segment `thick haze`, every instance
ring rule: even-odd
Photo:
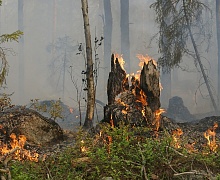
[[[24,0],[23,22],[24,26],[24,81],[24,88],[23,92],[19,92],[19,83],[22,81],[19,78],[19,52],[18,43],[12,43],[4,44],[4,46],[13,48],[15,55],[8,54],[8,60],[10,67],[7,79],[7,89],[1,91],[8,93],[14,92],[12,99],[14,104],[27,104],[32,99],[48,100],[61,98],[67,104],[72,107],[78,107],[72,98],[76,100],[76,91],[69,74],[70,69],[69,66],[73,67],[73,74],[75,79],[78,79],[77,84],[80,89],[82,80],[81,71],[85,70],[84,65],[84,60],[82,55],[75,55],[78,51],[76,46],[80,43],[84,43],[84,32],[80,0],[56,0],[56,6],[54,7],[53,0]],[[148,7],[154,0],[130,0],[130,15],[129,19],[130,35],[130,49],[131,71],[135,72],[139,69],[138,64],[139,60],[136,57],[137,54],[147,54],[156,60],[159,56],[158,52],[157,39],[150,44],[152,38],[158,30],[158,25],[154,22],[155,14],[153,10]],[[203,83],[201,76],[197,71],[195,67],[192,59],[184,58],[184,62],[180,66],[190,71],[183,71],[179,69],[172,70],[172,96],[179,96],[183,98],[184,103],[189,109],[191,113],[199,113],[212,111],[212,106],[209,98],[207,98],[208,93],[204,84],[201,89],[204,97],[199,92],[195,95],[199,83]],[[18,5],[17,1],[11,0],[3,0],[3,4],[0,8],[0,33],[12,33],[18,29]],[[203,60],[210,78],[216,100],[217,84],[217,57],[216,42],[215,19],[213,19],[213,35],[208,54],[201,48]],[[104,21],[103,0],[94,0],[89,2],[89,10],[92,39],[93,42],[96,34],[98,40],[103,34]],[[67,64],[66,66],[64,100],[62,90],[63,70],[57,67],[62,67],[63,51],[56,50],[54,54],[48,51],[48,45],[59,38],[63,38],[66,36],[70,37],[70,43],[73,49],[66,52]],[[120,33],[120,0],[111,0],[113,20],[112,52],[121,54]],[[104,67],[103,60],[103,54],[104,50],[103,43],[97,50],[100,61],[99,77],[98,81],[97,98],[106,103],[107,99],[106,89],[107,81],[103,79],[105,73],[109,73],[109,68]],[[57,62],[54,69],[49,68],[53,57],[57,59],[60,63]],[[215,14],[215,4],[212,3],[214,16]],[[162,102],[162,106],[166,107],[168,102]],[[81,97],[87,97],[83,93]]]

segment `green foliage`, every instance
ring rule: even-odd
[[[130,128],[132,127],[122,125],[118,128],[112,128],[107,124],[102,124],[99,133],[93,134],[86,132],[82,129],[79,129],[78,133],[74,136],[75,145],[66,149],[66,150],[53,156],[48,157],[45,161],[39,161],[38,163],[28,162],[13,162],[11,168],[13,179],[34,179],[51,179],[55,180],[66,179],[72,180],[73,179],[85,180],[96,179],[101,179],[105,177],[111,177],[116,180],[125,179],[156,179],[174,179],[173,175],[185,172],[198,171],[206,175],[207,169],[216,174],[218,180],[220,176],[216,173],[219,173],[220,163],[219,156],[219,152],[207,154],[195,152],[196,153],[190,153],[185,149],[175,149],[169,145],[172,143],[169,135],[164,135],[163,138],[152,138],[147,135],[151,132],[146,128]]]
[[[197,39],[202,39],[202,42],[207,41],[208,43],[211,37],[211,34],[208,29],[209,25],[205,24],[203,10],[209,11],[208,7],[204,4],[199,1],[201,0],[175,0],[177,1],[169,0],[158,0],[150,6],[156,11],[156,21],[159,25],[159,52],[162,54],[158,61],[160,66],[165,67],[169,70],[174,67],[179,65],[182,60],[184,54],[192,56],[192,52],[188,49],[187,44],[188,38],[189,40],[188,22],[191,27],[194,31],[194,35],[198,37]],[[206,13],[207,18],[208,13]],[[210,18],[209,21],[210,24]]]
[[[1,63],[0,72],[0,88],[4,83],[5,85],[6,76],[8,75],[9,67],[8,63],[6,59],[6,56],[5,51],[1,46],[0,49],[0,59]],[[2,44],[6,42],[13,41],[19,42],[18,41],[18,40],[23,34],[23,32],[19,31],[19,30],[11,34],[4,34],[0,36],[0,44]]]
[[[39,99],[31,99],[31,105],[30,107],[40,112],[48,112],[53,120],[57,120],[55,119],[60,118],[62,119],[63,118],[62,113],[63,110],[60,99],[55,101],[53,100],[50,101],[49,104],[43,104],[39,102]]]
[[[4,34],[0,36],[0,42],[1,44],[7,42],[15,41],[18,42],[18,40],[23,34],[24,33],[20,31],[20,30],[17,31],[10,34]]]

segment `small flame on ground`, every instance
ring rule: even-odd
[[[214,127],[209,128],[204,134],[204,136],[207,140],[207,144],[210,149],[210,151],[215,152],[216,152],[217,148],[218,148],[218,144],[216,142],[216,129],[218,128],[218,124],[215,122],[213,126]]]
[[[23,135],[19,135],[17,139],[17,137],[13,132],[10,136],[11,140],[10,144],[11,148],[9,148],[7,144],[3,144],[1,148],[0,147],[0,152],[3,156],[4,155],[8,153],[12,150],[17,148],[19,149],[15,151],[14,156],[13,158],[19,160],[29,159],[27,160],[38,162],[38,160],[39,154],[34,152],[32,153],[28,150],[24,149],[24,146],[26,142],[26,137]]]
[[[161,116],[160,115],[165,112],[166,112],[165,109],[159,109],[155,111],[155,116],[154,121],[152,125],[156,126],[155,127],[155,131],[158,131],[160,126],[160,122]]]
[[[114,127],[114,122],[112,118],[112,113],[110,119],[110,124],[113,129]]]
[[[72,115],[73,112],[73,108],[70,107],[69,110]]]
[[[176,148],[181,148],[180,141],[179,143],[180,137],[183,133],[182,129],[178,128],[174,130],[173,129],[172,134],[173,144],[172,145]]]
[[[81,140],[81,144],[80,151],[82,152],[86,152],[87,150],[87,149],[84,145],[84,140]]]

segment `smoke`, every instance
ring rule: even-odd
[[[1,46],[10,47],[14,50],[15,55],[8,53],[8,61],[10,66],[10,70],[7,79],[7,88],[1,90],[7,93],[15,92],[12,98],[14,104],[27,104],[32,99],[37,98],[43,100],[57,99],[61,98],[65,103],[73,107],[77,107],[76,98],[76,89],[71,81],[69,72],[71,70],[66,66],[64,98],[62,96],[63,92],[62,85],[62,70],[58,68],[52,73],[49,65],[56,54],[59,55],[58,50],[54,55],[46,50],[48,45],[56,41],[60,38],[67,36],[71,38],[73,47],[80,43],[84,43],[84,29],[82,20],[81,3],[80,1],[65,0],[65,1],[56,0],[56,5],[54,0],[34,0],[32,1],[24,1],[24,15],[23,19],[24,23],[24,92],[19,93],[19,84],[21,81],[19,78],[19,65],[18,58],[19,54],[18,43],[12,43],[4,44]],[[135,0],[137,1],[130,1],[130,17],[129,22],[131,71],[135,72],[139,69],[138,64],[137,54],[147,54],[155,59],[159,58],[157,40],[152,40],[158,31],[158,27],[154,20],[155,18],[155,12],[148,6],[155,1]],[[191,113],[198,113],[212,111],[211,103],[208,97],[207,91],[204,85],[201,86],[203,97],[197,89],[202,82],[200,74],[196,70],[192,57],[186,57],[181,65],[182,68],[188,70],[177,69],[172,72],[172,96],[179,96],[183,98],[184,103],[189,109]],[[18,28],[18,12],[17,3],[13,0],[7,0],[0,9],[0,21],[1,19],[0,30],[1,34],[15,32]],[[103,4],[102,0],[96,0],[94,1],[89,1],[89,10],[92,39],[94,41],[95,37],[100,38],[103,34],[103,28],[104,24],[103,19]],[[120,37],[120,0],[111,0],[113,25],[112,52],[121,52]],[[105,67],[103,61],[103,44],[97,49],[98,57],[100,62],[97,89],[97,99],[105,103],[107,102],[107,95],[106,91],[107,83],[107,79],[103,80],[104,74],[109,73],[109,67]],[[217,55],[215,36],[211,43],[211,48],[208,54],[202,53],[203,60],[213,84],[213,90],[216,90],[217,68]],[[70,60],[68,65],[72,67],[74,77],[77,82],[77,86],[81,88],[83,77],[81,73],[85,68],[85,61],[82,54],[76,55],[79,49],[74,49],[71,53]],[[86,98],[86,93],[82,90],[82,98]],[[168,103],[162,102],[162,105]],[[198,93],[195,95],[196,89]]]

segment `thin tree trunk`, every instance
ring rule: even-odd
[[[183,4],[185,17],[187,23],[187,27],[189,31],[189,34],[193,45],[194,51],[195,49],[195,54],[201,70],[201,72],[203,76],[205,83],[207,87],[208,92],[210,96],[211,100],[211,101],[212,102],[216,115],[218,111],[217,106],[212,93],[208,80],[207,76],[206,74],[202,63],[200,57],[197,47],[197,46],[194,39],[191,29],[188,17],[187,16],[185,6],[185,0],[183,0]]]
[[[160,78],[161,78],[161,82],[163,89],[161,92],[161,101],[162,105],[164,108],[168,108],[169,100],[171,97],[171,73],[166,67],[162,67],[162,72]],[[163,43],[162,50],[163,48],[163,53],[167,60],[166,53],[166,47],[168,46],[167,42],[167,38],[164,34],[163,37]],[[171,24],[170,23],[170,19],[169,17],[165,19],[164,20],[167,25]],[[163,0],[162,5],[163,3],[163,7],[165,6],[166,0]],[[166,13],[164,12],[163,12],[164,14]],[[165,8],[163,8],[164,9],[165,11]]]
[[[217,37],[218,53],[218,98],[219,100],[220,98],[220,1],[218,0],[216,0],[216,23]],[[218,105],[220,106],[220,103],[218,99]]]
[[[52,43],[54,46],[56,39],[56,31],[57,17],[57,2],[56,1],[58,0],[54,0],[53,3],[53,30],[52,39]],[[53,46],[52,55],[52,59],[56,58],[55,57],[55,47]]]
[[[112,49],[111,45],[112,41],[112,19],[111,4],[110,0],[103,0],[104,4],[104,19],[105,17],[104,26],[104,67],[108,69],[105,70],[108,72],[110,71],[110,60],[112,52],[111,53]],[[108,77],[108,73],[104,73],[104,82],[107,82]],[[106,87],[106,84],[105,85]]]
[[[121,30],[121,54],[123,54],[123,57],[126,62],[126,71],[128,74],[131,73],[130,64],[130,46],[129,29],[129,0],[120,0],[121,16],[120,22]]]
[[[67,59],[66,54],[66,48],[68,47],[65,47],[64,57],[63,70],[63,88],[62,97],[64,102],[65,88],[65,79],[66,67],[66,63]]]
[[[18,57],[19,65],[19,81],[18,79],[19,85],[19,92],[20,102],[22,103],[25,92],[24,92],[25,90],[24,85],[25,87],[24,80],[24,73],[25,75],[24,69],[25,71],[24,64],[25,66],[24,59],[24,36],[21,36],[20,40],[19,41],[19,53]],[[24,5],[23,0],[18,0],[18,29],[23,32],[24,32],[23,17],[23,7]]]
[[[86,0],[81,0],[82,5],[82,9],[84,24],[85,37],[86,45],[86,50],[87,68],[86,74],[87,86],[87,91],[88,89],[87,96],[87,107],[85,120],[84,124],[84,128],[88,129],[92,127],[93,125],[93,121],[95,105],[95,92],[94,85],[93,66],[92,51],[91,38],[89,21],[88,8],[88,1]]]

